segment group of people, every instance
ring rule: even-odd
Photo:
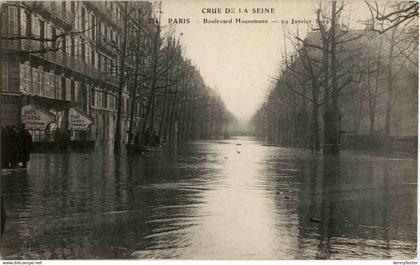
[[[19,167],[21,162],[22,168],[26,168],[27,163],[30,159],[30,153],[33,149],[32,142],[32,137],[28,130],[25,129],[25,125],[23,123],[18,127],[14,125],[12,126],[2,127],[1,136],[1,164],[2,168],[7,168],[14,169]]]

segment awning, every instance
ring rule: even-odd
[[[70,108],[69,111],[69,129],[72,130],[87,130],[92,123],[91,119],[85,114],[74,108]]]
[[[35,106],[31,105],[26,105],[22,107],[21,112],[21,120],[24,125],[25,123],[25,127],[30,130],[45,130],[49,123],[50,123],[55,120],[54,119],[54,114],[46,110],[44,110]]]

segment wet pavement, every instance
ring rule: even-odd
[[[297,149],[267,146],[249,137],[221,141],[195,142],[184,147],[184,154],[175,161],[160,158],[118,157],[102,152],[83,154],[32,154],[30,169],[1,177],[7,217],[2,257],[12,259],[153,258],[208,259],[410,259],[416,257],[417,209],[417,159],[372,156],[355,152],[344,152],[338,157],[324,156]]]

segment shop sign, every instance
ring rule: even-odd
[[[69,129],[72,130],[87,130],[92,123],[91,119],[85,114],[81,112],[74,108],[70,108],[69,113]]]
[[[44,110],[42,110],[32,105],[27,105],[22,107],[21,112],[21,120],[24,125],[25,123],[25,127],[30,130],[45,130],[49,123],[50,123],[55,120],[54,119],[54,115],[48,111]]]

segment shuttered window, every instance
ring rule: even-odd
[[[31,71],[29,70],[31,70],[30,66],[28,66],[24,64],[20,64],[20,91],[25,94],[29,94],[30,92]]]

